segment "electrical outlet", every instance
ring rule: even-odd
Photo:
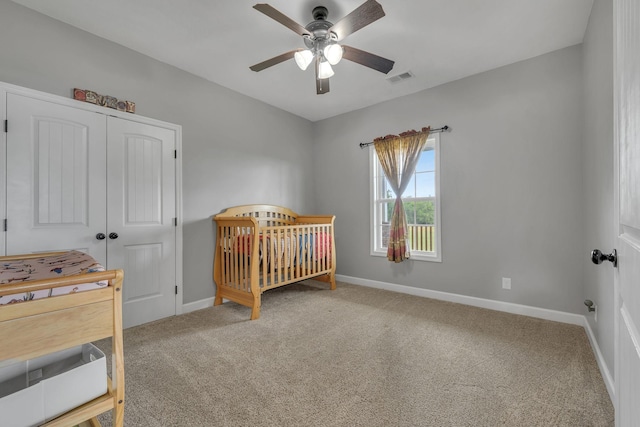
[[[502,288],[505,289],[510,290],[511,288],[511,278],[504,278],[503,276],[502,281]]]

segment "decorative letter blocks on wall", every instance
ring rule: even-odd
[[[93,91],[82,89],[74,88],[73,93],[73,98],[77,100],[103,106],[121,111],[132,113],[135,113],[135,101],[119,100],[116,98],[111,96],[101,95]]]

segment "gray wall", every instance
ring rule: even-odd
[[[583,44],[585,118],[584,119],[583,158],[583,174],[584,248],[583,252],[584,286],[584,298],[593,300],[597,307],[597,323],[593,314],[586,316],[597,340],[610,373],[614,375],[614,269],[608,264],[595,266],[588,259],[589,252],[594,248],[598,248],[609,253],[615,246],[613,214],[614,210],[613,181],[614,168],[613,139],[613,11],[612,0],[595,0]]]
[[[0,81],[69,97],[73,87],[91,89],[100,93],[135,101],[137,114],[179,124],[183,126],[184,272],[184,303],[195,301],[213,296],[212,264],[214,231],[210,216],[229,206],[252,203],[269,203],[287,206],[301,213],[316,213],[312,191],[313,183],[308,172],[314,166],[310,156],[312,128],[310,122],[179,70],[130,50],[49,18],[6,0],[0,1]]]
[[[213,253],[213,230],[210,215],[232,205],[263,202],[281,204],[303,213],[336,213],[339,274],[583,314],[582,300],[588,296],[599,304],[599,322],[592,324],[612,370],[610,274],[587,265],[585,251],[592,247],[611,248],[613,244],[607,230],[611,213],[610,188],[610,147],[601,141],[610,136],[611,91],[607,75],[610,71],[610,0],[596,1],[584,47],[575,46],[314,124],[9,2],[0,0],[0,80],[68,97],[73,86],[136,101],[138,114],[183,125],[184,209],[184,302],[192,302],[214,295],[210,264]],[[428,125],[450,125],[453,131],[442,136],[443,263],[411,262],[395,265],[369,254],[369,188],[368,154],[356,145],[380,135]],[[501,290],[500,277],[512,277],[512,291]],[[586,191],[585,183],[596,184],[597,192]],[[588,211],[594,204],[604,210]]]
[[[583,313],[583,242],[581,129],[583,125],[582,45],[578,45],[447,84],[412,95],[315,123],[314,160],[325,168],[315,169],[317,206],[323,211],[335,213],[338,274],[576,313]],[[369,256],[369,177],[368,152],[357,147],[359,142],[371,141],[374,137],[430,125],[451,125],[452,131],[441,136],[442,243],[443,263],[411,261],[395,265],[382,258]],[[501,289],[501,277],[512,277],[512,291]]]

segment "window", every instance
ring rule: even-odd
[[[408,245],[411,253],[410,259],[441,262],[440,192],[439,187],[439,133],[429,135],[413,176],[402,197],[407,218],[409,237]],[[395,200],[395,196],[388,181],[385,177],[374,149],[370,149],[371,201],[371,254],[377,256],[386,256],[389,231],[389,224]]]

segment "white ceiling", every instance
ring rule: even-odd
[[[582,42],[593,0],[379,0],[387,15],[346,38],[343,43],[395,61],[394,69],[387,75],[346,60],[335,66],[328,94],[316,95],[314,67],[302,72],[292,59],[257,73],[250,70],[249,66],[304,45],[299,35],[251,7],[257,0],[20,0],[12,0],[20,4],[246,95],[313,121],[319,120],[361,108]],[[303,26],[312,21],[311,11],[315,6],[322,5],[329,9],[328,20],[335,23],[361,4],[365,0],[269,0],[269,4]],[[385,79],[408,71],[414,74],[415,78],[391,84]]]

